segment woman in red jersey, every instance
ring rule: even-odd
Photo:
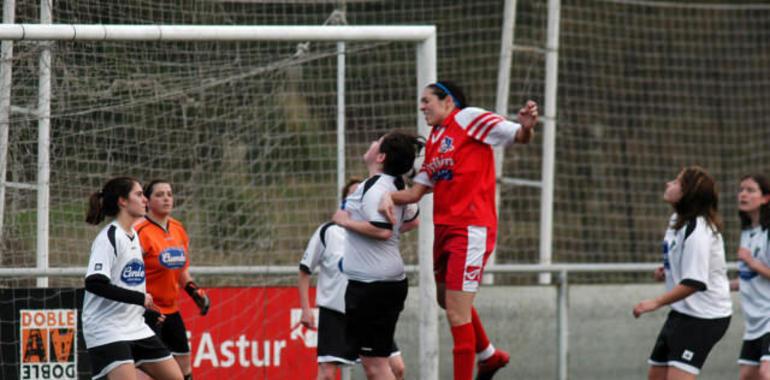
[[[163,180],[153,180],[144,189],[144,193],[148,200],[148,212],[144,219],[136,227],[142,248],[147,278],[147,292],[151,294],[161,313],[145,313],[145,322],[155,330],[157,334],[169,349],[179,365],[186,380],[192,379],[192,370],[190,360],[190,349],[185,327],[177,303],[180,288],[184,289],[196,303],[202,315],[206,315],[211,304],[204,291],[197,286],[189,272],[189,239],[184,226],[170,215],[174,205],[174,198],[170,183]]]
[[[440,81],[427,86],[421,94],[420,108],[432,129],[427,142],[425,159],[413,187],[383,197],[380,208],[392,220],[392,206],[418,202],[423,195],[431,191],[434,195],[434,214],[435,236],[433,257],[436,276],[438,303],[445,309],[454,341],[454,380],[467,380],[472,379],[475,355],[479,358],[477,379],[491,379],[495,372],[508,363],[509,354],[491,345],[473,304],[486,261],[494,248],[497,231],[497,219],[495,201],[495,188],[496,182],[493,146],[504,146],[515,142],[526,144],[532,140],[534,127],[538,119],[538,109],[535,101],[529,101],[518,113],[518,123],[507,120],[502,116],[474,107],[467,107],[465,95],[457,85],[447,81]]]

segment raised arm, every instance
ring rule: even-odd
[[[516,133],[515,142],[525,144],[529,143],[533,139],[534,133],[534,127],[537,123],[538,119],[538,109],[537,104],[530,99],[523,108],[521,108],[518,114],[518,120],[521,126]]]
[[[413,186],[403,190],[384,194],[379,203],[378,211],[387,217],[391,222],[395,224],[396,220],[393,208],[396,205],[402,205],[406,204],[417,203],[425,194],[429,193],[432,189],[424,184],[416,183]]]

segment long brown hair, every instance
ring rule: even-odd
[[[108,181],[101,190],[93,193],[89,198],[89,207],[86,216],[86,222],[93,225],[97,225],[103,221],[106,216],[113,217],[117,216],[120,211],[118,200],[120,198],[128,199],[133,188],[139,181],[131,177],[117,177]]]
[[[763,197],[769,195],[770,195],[770,181],[764,176],[760,174],[751,174],[743,176],[740,180],[740,182],[750,179],[757,183]],[[759,223],[763,230],[770,228],[770,202],[760,205],[759,216]],[[741,228],[744,229],[750,228],[752,223],[748,214],[739,210],[739,216],[741,223]]]
[[[673,205],[677,215],[673,228],[678,230],[686,224],[700,216],[705,217],[714,230],[718,232],[722,230],[723,226],[721,218],[718,212],[718,194],[715,181],[704,169],[698,166],[692,166],[683,169],[679,177],[682,195],[681,199],[677,203]]]

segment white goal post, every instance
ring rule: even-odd
[[[436,39],[436,28],[432,26],[261,26],[130,25],[0,24],[0,40],[5,41],[234,41],[315,41],[338,42],[375,41],[412,42],[416,44],[416,99],[419,99],[420,90],[428,84],[435,81],[437,76]],[[435,286],[433,280],[432,257],[432,196],[423,198],[418,242],[420,291],[420,379],[438,380],[438,308],[435,301]],[[33,188],[40,194],[48,194],[50,161],[38,166],[38,184],[24,187]],[[49,270],[47,245],[42,245],[43,249],[38,251],[37,270]],[[49,157],[50,137],[41,133],[39,140],[40,157]],[[416,101],[415,112],[419,135],[428,135],[428,127],[418,110]],[[6,183],[5,177],[7,157],[0,157],[0,190],[13,184]],[[39,198],[38,209],[44,214],[49,212],[48,197]],[[38,229],[37,240],[48,241],[47,226]],[[8,141],[4,137],[0,143],[0,152],[7,152]],[[9,124],[2,124],[0,136],[8,136]],[[11,111],[0,108],[0,113]]]

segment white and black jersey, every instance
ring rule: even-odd
[[[82,315],[84,336],[87,349],[118,341],[131,341],[147,338],[154,335],[153,331],[145,324],[143,314],[145,310],[143,306],[145,290],[145,269],[138,237],[133,229],[129,233],[113,221],[98,234],[92,245],[86,276],[86,288]],[[132,303],[122,302],[100,296],[89,291],[89,280],[96,278],[104,279],[106,277],[110,282],[103,284],[119,294],[131,296]]]
[[[740,283],[740,289],[745,326],[744,340],[754,340],[770,332],[770,280],[751,270],[742,260],[738,264]],[[754,258],[765,266],[770,267],[770,259],[768,251],[768,231],[760,226],[743,230],[741,234],[740,247],[749,250]]]
[[[392,236],[387,240],[378,240],[352,231],[348,231],[342,268],[349,279],[362,282],[389,281],[402,281],[405,277],[404,264],[399,250],[400,228],[402,224],[416,218],[418,213],[416,208],[408,208],[404,206],[394,206],[394,213],[397,221],[396,225],[392,225],[385,216],[378,211],[379,202],[385,193],[394,192],[405,188],[402,179],[385,174],[379,174],[367,179],[358,187],[354,193],[347,197],[345,209],[349,212],[353,220],[366,221],[377,227],[392,230]]]
[[[666,289],[670,291],[676,284],[682,284],[696,288],[698,291],[684,299],[671,304],[671,308],[676,311],[693,317],[707,319],[721,318],[730,316],[732,311],[723,240],[721,234],[713,229],[704,217],[698,217],[677,230],[672,227],[676,219],[676,213],[671,218],[663,243],[663,257],[666,279]]]
[[[340,270],[340,261],[343,256],[347,230],[331,222],[323,225],[316,229],[309,242],[300,263],[300,270],[310,275],[318,269],[318,276],[316,298],[316,305],[342,313],[345,312],[344,296],[347,285],[347,278]]]

